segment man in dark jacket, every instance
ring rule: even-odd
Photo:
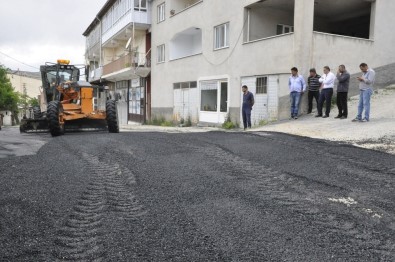
[[[242,112],[242,116],[244,128],[245,131],[246,129],[247,128],[251,128],[251,111],[254,104],[254,97],[252,93],[248,91],[248,87],[245,85],[243,85],[242,88],[243,95]]]
[[[342,119],[346,119],[348,115],[347,98],[349,87],[350,78],[350,74],[347,71],[344,65],[340,65],[336,76],[338,81],[337,92],[337,105],[339,113],[338,114],[335,118]]]
[[[308,84],[308,112],[306,113],[310,114],[312,112],[313,104],[313,98],[315,99],[316,103],[316,105],[318,105],[319,95],[319,89],[321,85],[321,84],[319,81],[319,80],[321,76],[317,74],[315,68],[311,68],[310,71],[310,75],[307,80]]]

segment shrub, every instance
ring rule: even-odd
[[[225,121],[222,125],[222,127],[225,129],[232,129],[238,127],[237,124],[236,124],[232,122],[230,117],[228,114]]]

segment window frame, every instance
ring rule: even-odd
[[[157,23],[160,23],[166,20],[166,13],[165,2],[162,3],[157,6]]]
[[[138,0],[134,0],[133,7],[135,11],[142,11],[146,12],[147,10],[147,0]],[[136,5],[136,1],[140,2],[139,3],[138,8]],[[142,7],[142,2],[144,1],[145,5],[145,7]]]
[[[276,35],[280,35],[284,34],[293,33],[294,31],[294,26],[290,25],[281,24],[277,24],[276,29]],[[287,32],[285,32],[285,29],[289,29],[289,31]],[[281,28],[281,33],[279,33],[279,28]]]
[[[162,45],[157,46],[157,63],[164,63],[165,61],[166,56],[165,55],[165,44],[160,44]]]
[[[257,76],[256,79],[256,92],[254,92],[258,95],[259,94],[267,94],[268,86],[268,77],[266,76]],[[258,81],[262,79],[265,79],[265,81],[260,81],[262,82]],[[262,83],[263,82],[265,83]]]
[[[229,34],[230,22],[226,22],[226,23],[221,24],[214,27],[214,40],[213,42],[214,46],[214,50],[218,50],[226,48],[229,48]],[[223,28],[223,33],[222,37],[221,35],[222,39],[218,39],[219,37],[219,33],[222,33],[222,32],[220,32],[221,28]]]

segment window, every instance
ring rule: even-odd
[[[188,88],[197,88],[197,82],[195,81],[191,81],[193,82],[187,82],[173,83],[173,89],[178,89],[183,88],[181,89]]]
[[[223,48],[229,47],[229,23],[226,23],[215,27],[214,30],[214,48],[215,50]]]
[[[257,77],[256,82],[256,94],[267,94],[267,77]]]
[[[216,81],[204,81],[202,82],[201,83],[201,106],[200,110],[202,111],[215,112],[217,111],[217,106],[218,86],[218,82]]]
[[[165,62],[165,46],[164,44],[157,47],[157,61],[158,63]]]
[[[147,11],[147,1],[145,0],[134,0],[134,9],[137,11]]]
[[[294,27],[289,25],[278,24],[277,27],[277,35],[293,32],[294,32]]]
[[[157,21],[158,23],[164,21],[165,19],[165,3],[161,3],[163,4],[158,5],[157,10]]]

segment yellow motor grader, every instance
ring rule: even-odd
[[[43,89],[40,108],[34,108],[33,118],[22,119],[20,127],[20,132],[28,132],[49,131],[52,136],[58,136],[69,130],[107,130],[112,133],[118,133],[119,129],[116,106],[115,100],[106,100],[106,110],[101,110],[95,109],[94,100],[94,95],[101,91],[104,91],[104,87],[94,86],[87,82],[79,80],[80,74],[80,70],[77,66],[69,65],[69,60],[58,60],[56,64],[48,63],[40,67]]]

